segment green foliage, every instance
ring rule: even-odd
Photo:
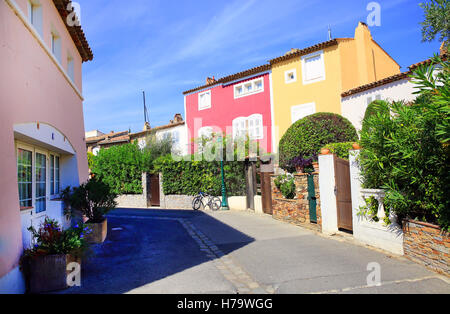
[[[76,225],[72,228],[63,231],[57,222],[46,217],[44,224],[43,222],[37,231],[33,226],[27,229],[31,232],[36,244],[32,249],[29,249],[24,252],[25,257],[45,256],[50,255],[69,254],[76,257],[80,257],[84,256],[88,248],[88,244],[85,240],[85,236],[89,234],[91,231],[89,227],[85,225]]]
[[[447,48],[449,43],[450,27],[449,19],[450,13],[450,6],[448,0],[432,0],[427,3],[420,3],[419,5],[424,11],[425,17],[425,21],[421,23],[422,27],[422,33],[423,41],[433,41],[439,35],[439,42],[446,42]]]
[[[110,211],[116,208],[117,204],[115,200],[118,195],[111,191],[110,187],[106,184],[94,178],[78,187],[73,189],[70,199],[71,208],[80,211],[83,215],[89,219],[88,223],[99,223],[103,222],[106,214]]]
[[[353,125],[345,118],[339,115],[331,113],[317,113],[296,122],[290,127],[282,138],[279,145],[280,161],[280,167],[289,171],[294,171],[290,165],[290,161],[299,156],[306,158],[312,157],[315,153],[316,155],[322,147],[330,143],[337,143],[354,141],[358,140],[357,132]]]
[[[382,100],[376,100],[371,103],[368,106],[366,110],[364,118],[362,122],[362,132],[366,132],[367,130],[366,131],[367,125],[366,127],[366,122],[372,115],[376,115],[380,110],[386,110],[387,106],[387,102]]]
[[[142,150],[143,155],[143,159],[144,171],[150,173],[154,172],[153,164],[155,160],[162,156],[168,155],[172,153],[172,139],[171,135],[158,140],[157,138],[153,133],[147,137],[146,142],[146,147]],[[178,152],[173,152],[175,155]]]
[[[276,177],[274,181],[274,182],[276,186],[281,192],[284,198],[289,199],[294,199],[296,195],[296,188],[294,176],[290,174],[284,174],[286,175],[281,175]]]
[[[325,146],[324,148],[329,149],[331,154],[335,154],[340,158],[347,160],[349,159],[349,151],[353,149],[353,146],[354,142],[347,142],[343,143],[332,143]]]
[[[91,171],[94,167],[95,159],[96,156],[93,153],[89,152],[87,154],[88,165],[90,170],[91,168]]]
[[[191,156],[191,160],[176,161],[172,159],[171,155],[167,155],[156,160],[154,164],[155,170],[161,172],[163,176],[163,190],[166,195],[195,195],[202,191],[212,195],[221,195],[221,169],[220,161],[215,160],[210,162],[205,160],[195,161],[194,156]],[[245,167],[244,162],[238,161],[225,161],[224,166],[226,187],[229,196],[241,196],[245,195]]]
[[[101,150],[95,160],[94,166],[91,170],[95,174],[96,178],[108,185],[115,194],[140,194],[143,192],[142,187],[142,173],[144,169],[144,157],[142,152],[136,143],[128,144],[116,146],[112,146],[111,148]]]
[[[397,102],[382,104],[377,112],[366,120],[366,129],[361,134],[361,143],[362,147],[360,161],[364,188],[381,188],[386,190],[385,204],[400,217],[406,217],[424,219],[429,222],[439,224],[444,228],[448,228],[450,224],[450,200],[448,196],[448,188],[450,184],[450,154],[448,141],[450,137],[449,118],[450,95],[449,90],[449,63],[437,60],[443,69],[437,77],[433,77],[434,66],[422,67],[417,70],[413,77],[413,81],[417,84],[419,96],[414,104],[406,105],[401,102]]]

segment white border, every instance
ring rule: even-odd
[[[294,69],[289,70],[285,71],[285,75],[284,73],[285,79],[285,83],[288,84],[294,83],[297,82],[297,69],[294,68]],[[288,74],[290,73],[293,72],[294,74],[294,79],[289,79]]]
[[[326,72],[324,58],[324,54],[323,50],[320,50],[307,55],[301,57],[302,71],[303,85],[307,85],[326,80]],[[305,75],[305,71],[306,69],[305,64],[305,60],[314,57],[318,56],[319,54],[321,58],[321,65],[323,70],[322,75],[321,77],[314,79],[310,80],[306,80]]]
[[[206,110],[211,108],[212,106],[212,94],[211,90],[208,90],[198,94],[198,111]],[[210,98],[209,106],[203,107],[201,109],[200,104],[200,100],[202,95],[208,94],[209,92]]]

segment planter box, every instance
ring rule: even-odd
[[[404,253],[406,257],[435,271],[445,275],[450,276],[450,238],[449,233],[442,231],[438,226],[413,220],[405,220],[403,224],[404,234]]]
[[[67,265],[73,262],[78,262],[81,266],[81,260],[68,255],[51,255],[49,256],[42,256],[29,259],[29,291],[34,294],[47,292],[61,290],[68,288],[67,277],[72,271],[67,269]]]
[[[105,217],[105,220],[101,223],[95,223],[91,224],[91,223],[87,224],[91,229],[92,230],[90,234],[86,236],[86,241],[89,243],[96,244],[100,244],[104,242],[107,236],[107,220]]]

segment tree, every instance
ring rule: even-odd
[[[450,11],[449,0],[432,0],[427,3],[420,3],[419,6],[424,10],[425,16],[425,21],[421,23],[422,27],[422,36],[424,42],[428,41],[428,42],[432,41],[439,35],[439,42],[445,42],[446,47],[448,48],[448,43],[450,32],[450,22],[449,24]]]

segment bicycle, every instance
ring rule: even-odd
[[[192,206],[195,211],[199,210],[201,207],[205,208],[208,206],[212,211],[216,211],[220,209],[221,207],[221,202],[220,198],[209,195],[203,192],[201,192],[196,196],[195,196],[192,202]]]

